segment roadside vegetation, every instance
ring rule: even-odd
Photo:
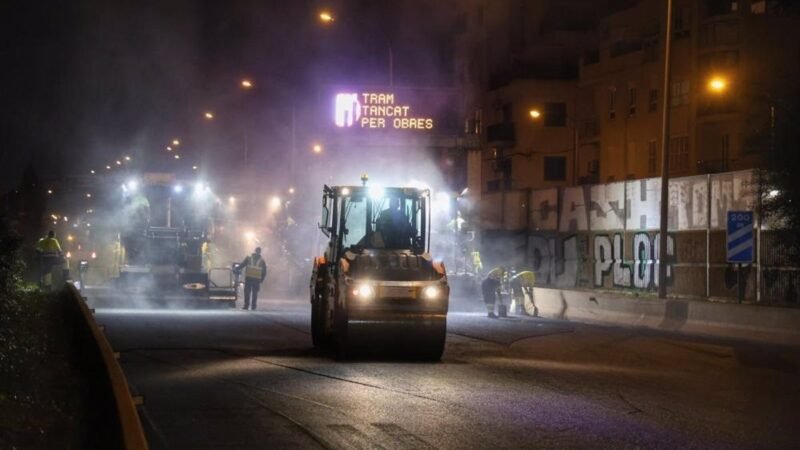
[[[21,252],[22,240],[14,233],[5,217],[0,216],[0,449],[62,448],[81,448],[83,419],[89,383],[73,358],[70,322],[64,319],[64,293],[45,293],[23,279],[24,265]]]

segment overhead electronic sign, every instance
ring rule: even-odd
[[[438,126],[437,120],[431,115],[425,111],[427,105],[422,102],[415,103],[415,99],[410,95],[403,95],[403,91],[395,91],[365,90],[339,92],[335,94],[333,123],[336,127],[345,129],[384,130],[432,130]],[[417,109],[424,110],[418,113]]]

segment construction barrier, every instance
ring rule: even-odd
[[[800,345],[800,310],[792,308],[754,305],[746,305],[674,298],[664,300],[650,297],[621,296],[603,292],[584,290],[567,290],[544,288],[534,288],[534,302],[538,316],[580,322],[651,328],[659,330],[788,345]]]

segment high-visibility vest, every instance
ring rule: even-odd
[[[245,269],[245,277],[248,278],[258,279],[260,280],[263,274],[263,269],[259,263],[262,261],[260,257],[255,257],[250,256],[248,259],[248,263]]]
[[[534,287],[536,277],[534,272],[530,271],[524,271],[519,273],[512,278],[512,281],[519,281],[520,286],[527,287]]]
[[[37,243],[37,247],[41,252],[46,253],[56,253],[62,250],[57,239],[48,237],[40,239]]]
[[[482,263],[479,251],[473,251],[471,254],[473,263],[473,267],[477,270],[481,270],[483,266],[482,267]]]

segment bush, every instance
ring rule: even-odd
[[[25,268],[22,256],[22,239],[12,228],[8,219],[4,214],[0,214],[0,302],[7,302],[19,292],[23,287],[23,275]]]

